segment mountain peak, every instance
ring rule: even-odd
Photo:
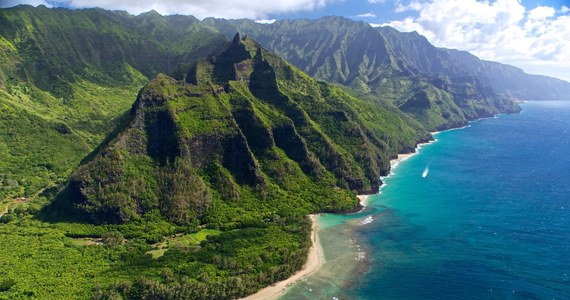
[[[305,212],[320,210],[330,211],[348,209],[356,205],[350,190],[362,192],[378,189],[380,173],[387,171],[389,154],[384,153],[394,148],[413,147],[418,139],[426,138],[427,132],[409,127],[399,117],[395,117],[396,127],[406,129],[409,139],[393,136],[391,142],[401,143],[388,148],[375,128],[360,118],[352,106],[361,104],[338,89],[313,80],[263,48],[254,40],[236,35],[226,50],[210,59],[202,59],[185,67],[188,71],[183,82],[160,73],[140,91],[131,113],[131,119],[93,158],[79,167],[54,205],[73,212],[85,220],[93,222],[125,223],[157,210],[168,221],[181,225],[192,224],[203,218],[210,210],[214,201],[236,201],[247,195],[261,201],[294,191],[296,187],[309,184],[327,189],[340,188],[345,192],[334,193],[335,201],[305,202],[303,207],[313,207]],[[368,108],[378,123],[384,111],[378,108]],[[361,146],[352,150],[353,143]]]
[[[236,33],[233,38],[232,41],[233,44],[236,44],[240,43],[240,36],[239,32],[236,32]]]
[[[156,11],[157,10],[152,9],[152,10],[145,12],[141,13],[136,17],[164,17],[161,14]]]

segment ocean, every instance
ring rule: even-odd
[[[435,134],[436,142],[423,146],[417,155],[399,163],[378,194],[370,197],[365,211],[351,215],[326,214],[319,217],[319,236],[325,256],[325,263],[319,271],[292,286],[280,299],[570,299],[570,102],[526,102],[520,114],[499,116],[470,123],[468,127]]]

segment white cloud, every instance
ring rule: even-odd
[[[554,16],[555,12],[555,9],[551,7],[543,6],[539,6],[529,11],[528,14],[527,18],[531,20],[540,20],[548,18]]]
[[[563,5],[560,10],[560,11],[562,14],[566,14],[566,13],[570,12],[570,8],[566,6]]]
[[[529,11],[517,0],[491,0],[487,1],[467,0],[432,0],[422,3],[414,1],[410,4],[404,5],[398,3],[397,8],[416,11],[418,16],[390,22],[381,25],[388,25],[402,31],[416,31],[424,36],[436,46],[466,50],[484,59],[511,64],[522,68],[527,71],[548,75],[570,80],[570,72],[566,71],[570,68],[570,16],[556,13],[554,8],[546,6],[539,6]]]
[[[381,4],[386,2],[388,0],[368,0],[368,2],[372,4],[376,4],[380,3]]]
[[[416,22],[414,18],[408,17],[401,21],[395,21],[388,23],[381,24],[378,26],[390,26],[395,28],[401,31],[410,32],[416,31],[427,38],[430,42],[435,43],[432,41],[436,40],[435,35],[432,31],[427,30],[420,24]]]
[[[357,15],[354,17],[361,18],[374,18],[377,16],[374,13],[370,12],[366,13],[365,13]]]
[[[277,21],[275,20],[277,19],[262,19],[254,21],[257,23],[264,24],[271,24]]]
[[[36,6],[40,5],[44,5],[48,7],[52,6],[44,0],[0,0],[0,7],[10,7],[15,6],[21,4],[26,4]]]
[[[123,0],[119,1],[115,0],[66,0],[58,1],[53,2],[63,3],[69,6],[78,8],[97,7],[114,10],[125,10],[133,14],[137,14],[151,10],[154,10],[164,15],[179,14],[192,15],[200,19],[207,17],[230,18],[237,18],[264,19],[271,14],[285,13],[299,11],[311,11],[338,0],[286,0],[278,1],[256,0],[234,0],[232,1],[222,0]]]
[[[413,11],[418,11],[422,9],[427,4],[419,1],[413,1],[408,4],[403,4],[399,1],[396,2],[396,7],[395,12],[402,13],[400,12]]]

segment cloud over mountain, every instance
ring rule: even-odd
[[[234,19],[245,18],[261,21],[310,15],[342,15],[346,17],[369,21],[372,26],[388,25],[402,31],[415,31],[427,37],[430,42],[437,46],[466,50],[486,60],[493,60],[523,68],[526,72],[547,75],[570,80],[570,75],[567,71],[570,67],[570,9],[565,1],[553,1],[541,4],[540,0],[518,0],[372,0],[350,1],[350,6],[358,8],[357,12],[346,10],[349,0],[291,0],[275,1],[253,0],[162,0],[126,0],[122,1],[108,0],[0,0],[0,7],[10,7],[18,4],[45,5],[49,7],[59,7],[76,8],[99,7],[113,10],[125,10],[134,15],[153,10],[165,15],[175,14],[192,15],[200,19],[211,17]]]
[[[9,0],[0,5],[6,7],[18,4],[27,4],[36,5],[43,4],[47,6],[61,6],[77,8],[96,7],[100,7],[113,10],[125,10],[133,14],[137,14],[151,10],[154,10],[162,14],[179,14],[192,15],[201,19],[207,17],[232,18],[250,18],[254,19],[265,18],[270,14],[286,13],[291,12],[312,10],[327,5],[335,0],[289,0],[275,1],[253,0],[236,0],[232,1],[218,0],[187,0],[183,1],[175,0],[125,0],[121,1],[109,0]]]
[[[556,75],[561,78],[570,79],[566,71],[570,66],[570,18],[567,7],[556,8],[547,6],[538,6],[532,9],[527,9],[517,0],[478,1],[474,0],[453,1],[438,0],[426,2],[413,1],[407,4],[399,3],[396,9],[401,12],[408,11],[415,11],[418,15],[382,24],[391,26],[402,31],[416,31],[425,36],[434,44],[441,47],[456,48],[469,51],[482,58],[517,65],[529,72]]]

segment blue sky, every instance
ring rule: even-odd
[[[271,14],[267,15],[269,19],[295,18],[318,18],[325,15],[338,15],[348,17],[352,19],[372,22],[377,23],[382,23],[402,19],[411,16],[416,16],[419,14],[413,11],[399,12],[395,12],[399,5],[401,6],[411,4],[414,1],[369,1],[365,0],[351,1],[331,1],[331,3],[325,6],[317,8],[311,11],[300,11],[285,13]],[[538,1],[534,0],[532,1],[522,1],[522,5],[528,10],[541,6],[549,6],[559,8],[565,5],[570,8],[570,1],[556,0],[546,0]],[[372,14],[369,16],[356,17],[364,14]],[[429,1],[416,1],[418,3]]]
[[[547,75],[564,79],[570,81],[570,0],[371,0],[182,0],[0,0],[0,6],[7,7],[25,3],[35,5],[60,6],[72,8],[98,7],[123,10],[136,14],[153,9],[163,14],[190,14],[202,19],[206,17],[233,18],[249,18],[255,20],[273,20],[299,18],[317,18],[328,15],[336,15],[366,22],[374,26],[391,26],[401,31],[416,31],[423,35],[435,46],[466,50],[484,59],[515,65],[530,73]]]

